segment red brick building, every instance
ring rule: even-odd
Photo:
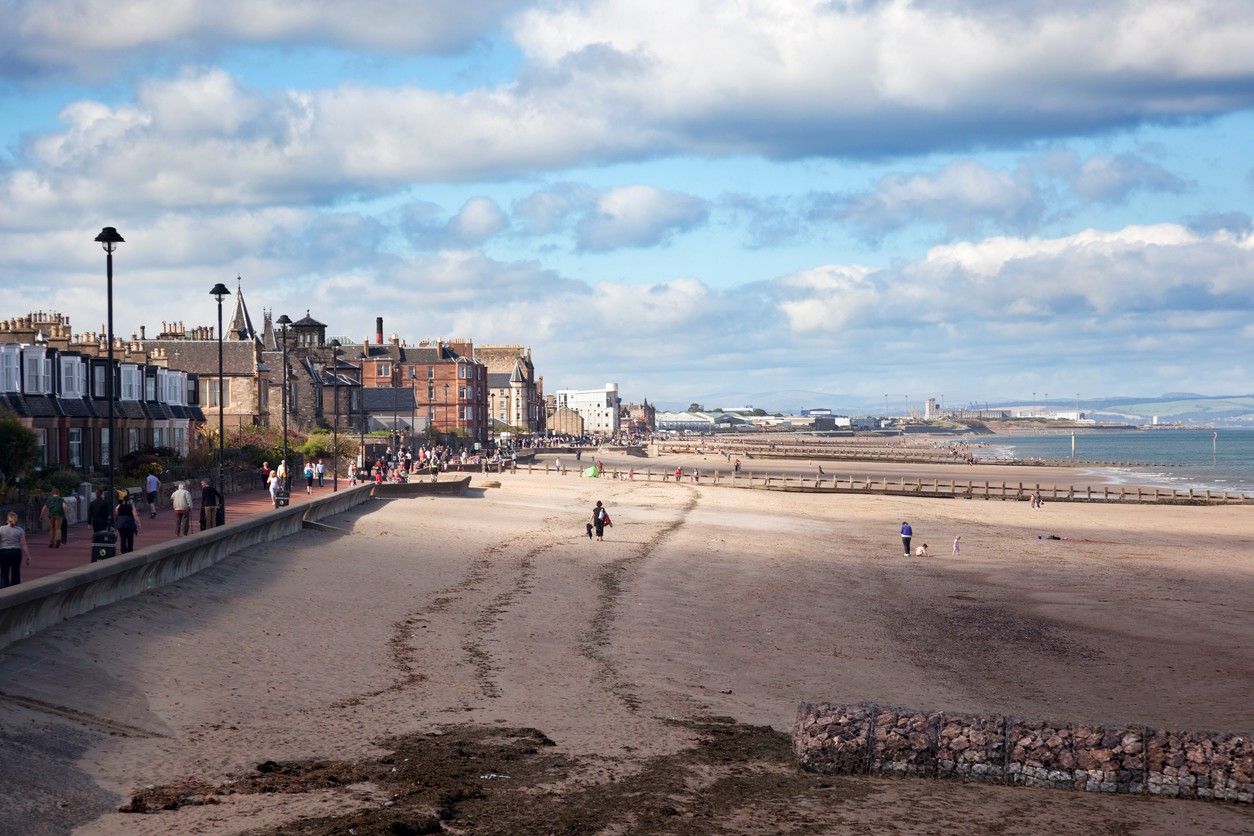
[[[362,365],[361,380],[365,388],[398,387],[413,389],[417,428],[429,427],[436,434],[455,434],[470,442],[487,443],[489,418],[488,411],[487,367],[473,359],[474,346],[470,340],[424,341],[415,346],[407,345],[394,334],[385,342],[381,317],[376,319],[376,333],[374,343],[344,346],[344,358]]]

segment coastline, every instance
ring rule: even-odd
[[[0,814],[0,826],[21,833],[40,809],[82,834],[263,831],[303,817],[386,816],[408,802],[375,777],[330,787],[319,770],[258,795],[234,791],[266,761],[374,763],[393,737],[428,733],[459,747],[477,729],[537,729],[561,764],[534,786],[520,762],[475,764],[455,813],[467,833],[483,824],[525,835],[552,831],[551,803],[594,821],[667,804],[695,829],[751,834],[778,809],[833,831],[897,827],[901,809],[929,811],[957,833],[1065,831],[1080,820],[1171,831],[1242,832],[1250,811],[1233,806],[855,776],[805,777],[782,760],[798,700],[862,700],[1053,719],[1242,731],[1251,723],[1246,682],[1254,675],[1251,542],[1243,508],[1080,506],[947,502],[897,497],[779,494],[522,474],[477,479],[468,498],[395,500],[333,518],[341,533],[310,531],[236,555],[190,578],[52,628],[0,653],[0,674],[15,697],[0,750],[25,753],[21,802]],[[142,816],[115,810],[149,785],[191,787],[193,802]],[[703,718],[722,717],[726,748],[709,761],[691,761]],[[585,512],[594,499],[604,499],[615,519],[604,544],[584,537]],[[932,558],[902,558],[897,529],[907,518]],[[740,794],[730,811],[694,802],[734,780]],[[682,783],[641,786],[634,777],[675,774]],[[963,551],[951,556],[949,542],[960,534]],[[438,787],[445,776],[431,771],[422,779]],[[607,805],[626,792],[629,807]]]

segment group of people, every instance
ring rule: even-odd
[[[908,521],[903,521],[900,531],[903,547],[903,556],[907,558],[911,556],[911,545],[913,537],[913,530]],[[914,556],[923,557],[931,556],[928,543],[922,543],[914,550]],[[961,551],[961,534],[954,538],[952,545],[952,555],[959,555]]]

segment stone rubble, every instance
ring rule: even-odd
[[[1146,727],[1056,723],[995,715],[923,711],[865,703],[846,705],[801,703],[793,735],[794,752],[802,768],[827,773],[872,773],[907,776],[956,778],[966,781],[1001,783],[1105,793],[1143,794],[1252,803],[1254,799],[1254,739],[1251,735],[1151,729]]]

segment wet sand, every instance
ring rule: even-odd
[[[828,497],[519,474],[465,498],[382,501],[329,521],[347,533],[309,532],[240,554],[190,579],[68,622],[0,652],[0,775],[31,790],[0,809],[0,831],[110,833],[266,831],[301,819],[309,832],[333,832],[352,820],[363,834],[397,819],[439,821],[447,832],[852,832],[1251,832],[1254,810],[1230,805],[863,777],[820,778],[790,769],[785,738],[799,699],[875,700],[927,709],[983,710],[1049,718],[1254,731],[1249,682],[1254,680],[1254,531],[1247,508],[1077,506],[860,496]],[[583,521],[597,498],[606,501],[615,522],[603,544],[586,539]],[[143,814],[114,812],[151,784],[153,800],[185,797],[176,809]],[[902,559],[896,531],[905,518],[936,557]],[[1037,533],[1059,533],[1070,541],[1036,540]],[[956,534],[962,534],[962,555],[948,554]]]

